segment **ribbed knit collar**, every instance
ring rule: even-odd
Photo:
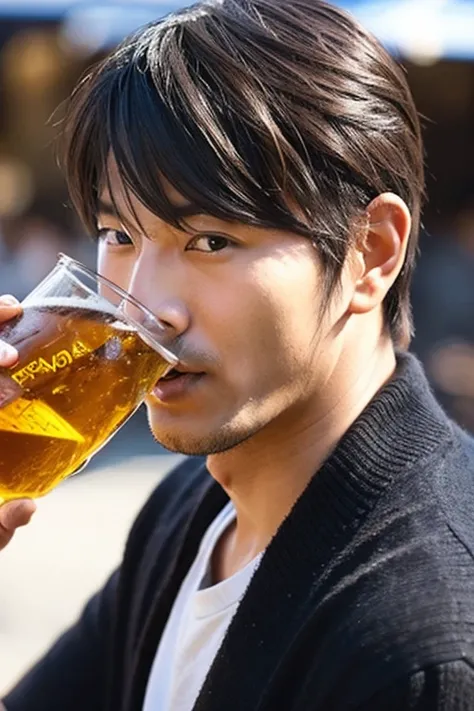
[[[304,619],[317,580],[319,585],[330,562],[347,546],[366,517],[397,476],[415,466],[422,468],[422,462],[451,435],[450,422],[434,399],[423,371],[415,357],[409,354],[398,354],[395,376],[377,395],[341,440],[334,451],[312,479],[269,545],[235,617],[196,704],[195,711],[225,708],[229,711],[255,707],[257,689],[261,681],[260,693],[264,694],[265,684],[279,664],[279,644],[284,645]],[[254,677],[248,696],[240,683],[240,675],[235,673],[244,658]],[[213,485],[207,495],[216,501],[219,497]],[[278,643],[274,632],[278,629]]]
[[[406,469],[432,452],[449,433],[449,421],[434,398],[421,365],[413,355],[400,352],[397,356],[397,368],[393,377],[375,397],[347,432],[308,486],[302,497],[313,507],[313,511],[324,518],[324,528],[331,539],[339,528],[352,525],[373,507],[379,496],[399,472]]]

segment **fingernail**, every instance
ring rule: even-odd
[[[14,347],[7,343],[2,343],[0,346],[0,360],[10,360],[14,358],[18,358],[18,351]]]
[[[2,295],[4,296],[0,296],[0,306],[15,306],[19,305],[20,302],[12,295]]]

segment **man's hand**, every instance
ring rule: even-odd
[[[10,295],[0,296],[0,328],[3,323],[17,317],[22,311],[21,305],[16,298]],[[15,348],[0,339],[0,368],[5,367],[10,367],[14,365],[18,359],[18,353]]]
[[[36,505],[32,500],[26,499],[19,499],[3,504],[0,508],[0,550],[2,550],[9,542],[13,536],[16,528],[26,525],[30,520],[36,509]]]
[[[8,544],[17,528],[28,523],[36,508],[35,503],[30,500],[16,500],[0,506],[0,551]],[[0,324],[17,316],[21,313],[21,307],[18,301],[12,296],[7,295],[0,297]],[[18,359],[18,354],[16,350],[8,344],[0,340],[0,367],[8,368],[15,364]],[[0,711],[2,711],[1,702],[0,703]]]

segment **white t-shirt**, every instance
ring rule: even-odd
[[[143,711],[191,711],[206,677],[231,621],[263,554],[256,557],[244,568],[231,577],[211,587],[201,587],[209,568],[214,547],[224,532],[234,520],[236,515],[233,505],[230,501],[219,514],[208,529],[202,540],[197,556],[181,586],[162,636],[152,667],[146,691]]]

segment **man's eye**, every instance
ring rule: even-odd
[[[226,248],[234,244],[229,238],[218,235],[197,235],[188,244],[185,251],[196,251],[210,253],[221,251]]]
[[[129,245],[133,244],[132,240],[125,232],[113,229],[107,228],[103,228],[98,231],[98,239],[103,242],[110,245]]]

